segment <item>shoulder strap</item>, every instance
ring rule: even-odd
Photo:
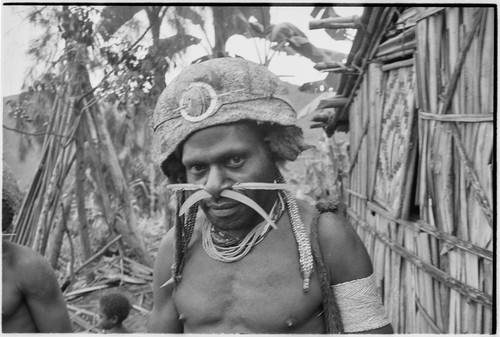
[[[331,334],[344,332],[339,309],[335,297],[332,287],[330,283],[329,273],[325,265],[321,254],[318,231],[319,219],[322,213],[327,212],[337,213],[342,211],[342,204],[339,202],[328,200],[320,200],[316,205],[316,211],[311,224],[311,246],[314,258],[316,262],[319,279],[323,297],[323,305],[326,333]]]

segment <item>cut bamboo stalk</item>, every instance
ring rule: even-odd
[[[392,277],[390,281],[393,285],[391,288],[392,295],[391,295],[394,299],[393,304],[394,306],[393,311],[397,317],[398,321],[401,321],[400,312],[400,308],[398,303],[400,303],[404,295],[404,294],[401,290],[400,284],[402,283],[401,270],[402,264],[402,258],[397,254],[391,250],[391,253],[387,256],[391,258],[391,263],[393,270]],[[391,230],[392,236],[398,243],[402,245],[404,240],[404,234],[405,230],[398,226],[391,226]]]
[[[75,274],[79,272],[99,257],[106,252],[107,249],[120,239],[121,239],[122,235],[120,234],[119,234],[109,242],[96,253],[94,254],[83,263],[75,270]]]
[[[428,22],[428,34],[426,35],[428,39],[428,54],[427,56],[429,61],[428,65],[428,73],[430,77],[427,82],[429,102],[430,104],[428,111],[437,112],[438,104],[438,94],[439,96],[438,87],[439,84],[436,77],[435,77],[439,70],[438,66],[439,62],[439,49],[437,49],[437,41],[440,37],[436,29],[436,17],[429,17]]]
[[[414,56],[416,45],[412,45],[411,48],[406,49],[401,51],[397,51],[393,53],[385,55],[378,57],[371,62],[384,63],[388,63],[393,60],[403,58],[409,58]]]
[[[416,61],[417,67],[417,79],[418,79],[420,103],[419,105],[421,109],[425,111],[429,111],[430,107],[428,98],[427,81],[428,83],[427,74],[427,60],[428,62],[427,53],[428,46],[427,43],[427,21],[417,22],[417,50],[415,54]]]
[[[376,172],[376,163],[378,155],[377,150],[377,142],[379,131],[381,115],[380,102],[381,101],[380,94],[377,90],[368,90],[369,98],[367,109],[370,115],[369,119],[372,125],[368,131],[368,136],[369,154],[367,170],[367,182],[368,180],[367,189],[367,197],[371,200]],[[380,70],[380,65],[372,62],[368,67],[368,71],[369,87],[380,87],[381,83],[382,73]]]
[[[344,97],[332,97],[334,98],[325,99],[321,100],[318,105],[317,109],[335,108],[344,107],[348,100],[348,98]]]
[[[408,302],[407,304],[409,309],[407,314],[409,319],[408,332],[417,332],[416,316],[417,318],[416,309],[416,305],[415,301],[416,297],[416,290],[417,268],[412,264],[409,268],[409,273],[410,273],[408,281],[409,287]],[[405,248],[413,255],[415,251],[414,246],[414,237],[411,232],[406,232],[405,244]]]
[[[454,249],[456,248],[461,249],[476,256],[492,261],[493,259],[493,253],[489,250],[476,245],[470,242],[462,240],[451,234],[439,230],[433,225],[422,220],[414,221],[408,221],[406,220],[393,218],[389,212],[383,209],[373,202],[367,202],[368,210],[375,212],[388,220],[396,222],[410,229],[415,232],[423,231],[439,239],[444,241]]]
[[[448,36],[448,57],[450,69],[455,69],[458,61],[459,49],[460,44],[459,37],[459,14],[460,8],[456,7],[451,7],[446,9],[446,20]],[[452,113],[458,113],[459,101],[460,93],[459,91],[452,97]]]
[[[433,293],[432,278],[426,273],[419,271],[421,275],[419,286],[419,292],[420,296],[423,300],[422,304],[425,309],[426,314],[427,313],[432,317],[436,317],[435,308],[435,302],[436,294]],[[424,261],[433,266],[432,262],[430,248],[429,239],[428,235],[424,234],[419,234],[416,238],[418,256]],[[425,321],[425,313],[421,315]],[[429,332],[433,332],[430,329]]]
[[[363,119],[362,123],[367,126],[367,129],[371,127],[371,116],[369,112],[369,101],[370,81],[369,74],[367,71],[363,82],[361,87],[362,91],[359,99],[359,103],[361,107],[360,111],[363,111]],[[362,139],[362,146],[361,150],[362,152],[362,160],[361,167],[366,168],[368,167],[370,152],[369,154],[368,137],[368,129]],[[367,189],[369,185],[368,176],[368,170],[365,169],[361,171],[362,189],[362,194],[366,196],[369,194]],[[366,212],[366,202],[362,202],[362,215],[365,216]]]
[[[485,28],[483,42],[483,47],[481,51],[482,58],[481,73],[481,79],[484,79],[481,84],[480,91],[481,89],[481,111],[494,111],[495,107],[495,100],[493,99],[495,96],[495,78],[496,74],[490,69],[495,69],[495,44],[489,42],[494,40],[495,34],[494,28],[495,26],[495,14],[493,8],[489,8],[484,10],[488,13],[486,13],[486,19],[484,24]]]
[[[471,300],[490,307],[492,306],[492,297],[488,294],[467,285],[446,273],[435,266],[427,263],[413,253],[413,251],[400,246],[395,242],[383,234],[378,232],[365,222],[359,219],[356,214],[352,213],[348,209],[348,213],[353,220],[357,222],[360,226],[371,232],[373,236],[380,240],[384,243],[391,247],[391,249],[404,257],[409,262],[419,268],[424,270],[433,277],[445,284],[449,287],[454,289],[461,294]]]
[[[412,58],[406,60],[394,62],[389,64],[383,65],[380,70],[385,72],[401,68],[413,66],[414,62],[414,59]]]
[[[452,105],[453,95],[458,82],[462,67],[474,37],[476,33],[480,26],[480,22],[479,19],[476,19],[473,29],[467,34],[466,40],[464,45],[460,51],[458,60],[456,66],[453,68],[454,70],[447,88],[445,94],[444,103],[440,107],[439,114],[448,113],[451,103]],[[432,111],[438,111],[433,109]]]
[[[416,20],[417,22],[422,20],[427,19],[431,16],[435,15],[440,12],[445,10],[448,7],[429,7],[424,10],[420,12],[416,18]]]
[[[491,228],[493,225],[493,215],[489,201],[485,192],[479,181],[479,179],[475,170],[472,162],[469,158],[466,152],[463,144],[460,138],[456,125],[451,125],[447,126],[452,135],[454,139],[454,143],[458,151],[458,153],[462,161],[465,165],[465,169],[470,182],[473,189],[480,204],[482,209],[484,212],[490,226]]]
[[[394,303],[395,287],[399,287],[399,284],[393,282],[395,268],[394,267],[394,262],[391,256],[392,253],[390,249],[386,249],[384,253],[384,267],[381,271],[383,274],[383,284],[384,286],[383,303],[387,313],[395,330],[398,331],[398,321],[397,310],[393,309],[398,307],[398,303]],[[379,220],[378,216],[374,215],[373,218]]]
[[[321,19],[317,20],[313,20],[309,22],[309,30],[324,29],[357,29],[361,27],[361,23],[358,16],[354,15],[355,16]]]
[[[435,309],[436,315],[435,320],[436,324],[441,331],[444,331],[444,327],[445,327],[443,319],[442,304],[442,300],[440,292],[440,283],[433,279],[432,282],[432,288],[435,295]],[[432,264],[436,266],[439,266],[440,259],[439,258],[438,241],[435,237],[431,236],[429,237]]]
[[[350,195],[363,200],[367,200],[367,197],[363,195],[362,194],[347,188],[346,190],[345,188],[345,192],[349,194]]]
[[[76,290],[65,294],[64,296],[67,300],[72,299],[74,298],[90,292],[95,292],[93,291],[101,290],[107,288],[109,288],[113,285],[109,284],[100,284],[102,285],[98,285],[85,288]]]
[[[416,27],[414,26],[403,30],[397,35],[388,39],[382,43],[378,46],[377,51],[376,57],[386,54],[398,49],[402,50],[407,48],[407,46],[415,42],[416,38]]]
[[[494,113],[479,114],[481,113],[473,114],[461,114],[463,113],[455,114],[447,114],[443,115],[431,113],[420,111],[418,116],[423,120],[430,120],[442,122],[448,122],[471,123],[475,123],[494,122]]]
[[[457,323],[459,322],[460,308],[457,308],[459,299],[459,295],[454,289],[450,289],[450,301],[449,322],[448,333],[458,333]],[[450,267],[450,271],[451,269],[455,275],[456,263],[456,256],[451,251],[449,255]]]

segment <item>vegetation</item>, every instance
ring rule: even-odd
[[[213,46],[208,47],[206,59],[225,55],[225,46],[229,38],[235,34],[268,40],[269,49],[264,52],[261,62],[267,66],[276,52],[299,53],[317,62],[327,62],[339,57],[311,44],[304,33],[290,23],[270,24],[270,7],[99,6],[35,6],[29,20],[43,28],[44,34],[34,42],[29,52],[45,69],[20,97],[19,102],[11,102],[11,116],[17,120],[15,128],[22,136],[19,151],[21,160],[35,142],[41,146],[41,160],[16,221],[17,234],[14,241],[31,247],[46,256],[55,268],[66,269],[64,288],[69,291],[75,284],[79,271],[86,270],[87,282],[96,277],[96,273],[84,268],[101,255],[110,253],[110,242],[119,242],[118,254],[131,259],[147,270],[152,266],[152,254],[149,250],[151,237],[153,224],[165,230],[158,220],[170,216],[169,197],[161,188],[163,177],[150,160],[149,149],[150,130],[148,119],[159,95],[165,87],[165,73],[174,67],[188,47],[203,42],[210,44],[209,32],[214,31]],[[194,37],[186,27],[195,27],[202,32],[200,37]],[[165,38],[160,33],[168,28],[176,34]],[[307,175],[319,174],[323,167]],[[94,78],[99,78],[98,84],[92,84]]]

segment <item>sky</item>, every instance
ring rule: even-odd
[[[1,87],[2,97],[20,93],[24,79],[29,68],[34,65],[34,61],[25,55],[31,41],[39,35],[40,31],[32,26],[26,21],[26,6],[2,6],[1,59]],[[317,47],[348,53],[350,49],[350,43],[342,42],[336,42],[329,37],[323,29],[315,30],[309,30],[308,25],[312,19],[309,15],[313,7],[272,7],[271,12],[271,23],[291,22],[307,35],[310,41]],[[298,85],[311,81],[323,79],[327,74],[314,70],[312,61],[300,56],[290,56],[276,55],[270,65],[270,69],[285,80]],[[256,52],[255,45],[241,36],[233,36],[228,42],[227,47],[229,52],[237,53],[246,58],[258,62],[259,58]],[[185,61],[185,66],[193,60],[206,54],[204,47],[191,47]],[[336,7],[337,13],[342,16],[355,15],[361,15],[362,7]],[[167,74],[166,79],[167,83],[184,67],[180,63],[178,68]],[[99,79],[95,79],[96,84]]]

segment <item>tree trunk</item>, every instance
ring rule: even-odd
[[[227,39],[227,37],[225,33],[225,29],[224,24],[226,22],[225,13],[224,14],[225,8],[223,7],[216,6],[212,7],[214,27],[215,40],[215,44],[213,50],[213,55],[215,56],[220,53],[225,51],[225,47]]]
[[[157,92],[159,96],[166,86],[165,79],[165,70],[161,65],[159,58],[164,58],[166,55],[160,55],[158,46],[159,46],[160,35],[161,19],[163,18],[160,18],[161,6],[147,6],[146,10],[151,27],[151,31],[153,43],[154,57],[157,65],[154,69],[154,80],[155,92]]]

